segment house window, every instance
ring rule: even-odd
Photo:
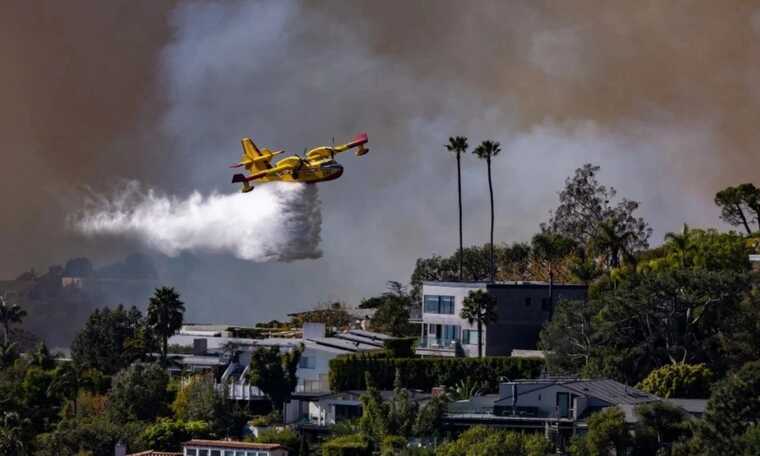
[[[243,451],[235,451],[235,456],[245,456],[245,452]]]
[[[230,450],[225,450],[224,452],[224,456],[234,456],[234,451]]]
[[[541,303],[542,312],[543,311],[549,312],[552,310],[551,301],[549,298],[542,298]]]
[[[532,298],[530,297],[526,297],[525,300],[525,307],[530,307],[532,303]]]
[[[221,456],[221,450],[211,450],[210,452],[210,456]]]
[[[463,336],[462,339],[462,343],[466,345],[476,345],[478,342],[478,330],[470,330],[466,329],[462,331]]]
[[[347,420],[353,420],[362,417],[362,407],[359,405],[335,404],[335,421],[337,422]]]
[[[203,449],[199,449],[201,450],[198,450],[198,456],[208,456],[208,450]]]
[[[185,456],[196,456],[197,454],[197,450],[195,449],[185,449]]]
[[[423,300],[424,304],[424,313],[447,314],[454,314],[454,296],[425,295]]]

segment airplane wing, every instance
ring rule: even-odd
[[[250,172],[255,172],[273,168],[271,167],[270,160],[274,154],[270,153],[264,154],[251,139],[246,137],[241,140],[243,152],[239,163],[231,165],[232,168],[245,167]]]
[[[358,148],[355,155],[359,156],[364,155],[369,152],[369,149],[365,146],[368,141],[368,137],[366,133],[362,133],[354,138],[354,140],[348,143],[342,145],[331,147],[321,147],[310,150],[306,155],[311,159],[327,158],[334,155],[354,148]]]

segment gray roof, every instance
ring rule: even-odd
[[[705,412],[708,399],[687,399],[673,398],[669,398],[664,400],[673,405],[682,409],[688,413],[695,416],[702,416]]]
[[[447,414],[491,414],[494,405],[499,399],[498,394],[489,394],[487,395],[475,396],[469,399],[451,402],[447,404]]]
[[[351,352],[362,351],[375,350],[379,347],[356,341],[347,340],[334,337],[323,337],[321,338],[311,338],[307,340],[321,346],[330,347],[345,350]]]
[[[518,388],[518,395],[535,391],[555,385],[559,385],[582,396],[589,396],[613,405],[620,405],[625,404],[632,405],[661,400],[659,397],[610,379],[595,379],[591,380],[575,379],[538,379],[513,382],[519,385],[530,385],[526,388]],[[496,402],[501,405],[511,405],[512,395],[510,389],[508,393]]]

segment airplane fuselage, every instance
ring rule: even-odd
[[[315,161],[292,156],[279,161],[276,166],[277,168],[282,164],[287,164],[292,160],[294,166],[290,169],[284,169],[276,174],[269,175],[255,180],[251,183],[262,183],[274,181],[313,183],[328,181],[339,178],[343,173],[343,166],[334,160],[323,160]]]

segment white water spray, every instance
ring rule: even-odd
[[[315,185],[273,183],[257,187],[250,193],[221,194],[215,193],[205,196],[196,191],[185,199],[162,195],[152,190],[144,191],[137,182],[129,182],[116,198],[97,197],[88,202],[86,209],[71,220],[76,228],[87,235],[111,235],[132,237],[169,256],[175,256],[183,251],[228,252],[239,258],[256,262],[287,261],[320,257],[321,212],[317,189]]]

